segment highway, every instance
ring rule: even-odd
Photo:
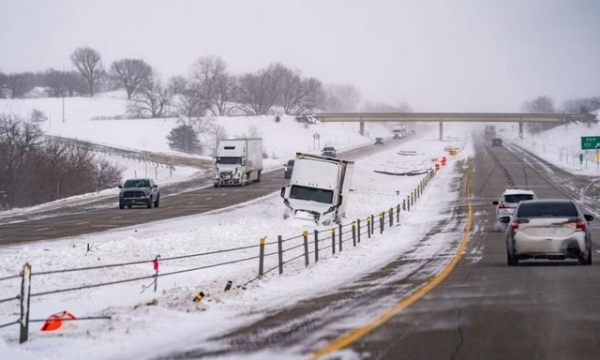
[[[572,192],[594,179],[571,176],[540,162],[532,156],[513,152],[501,147],[491,147],[481,140],[476,145],[476,154],[468,166],[455,165],[464,170],[455,180],[464,200],[456,203],[413,251],[401,255],[396,260],[344,287],[286,308],[265,313],[261,319],[203,344],[158,359],[210,359],[225,355],[234,358],[238,355],[256,356],[260,351],[294,355],[309,359],[367,358],[372,359],[597,359],[600,352],[600,308],[595,300],[600,294],[600,273],[598,265],[581,266],[575,261],[522,261],[519,267],[508,268],[503,234],[494,229],[494,201],[510,186],[533,189],[540,198],[578,196]],[[452,239],[424,261],[419,248],[429,248],[440,233],[453,234]],[[356,326],[355,316],[365,313],[370,314],[370,321]],[[598,239],[593,245],[595,256],[600,259]],[[600,220],[592,225],[592,234],[598,234]]]

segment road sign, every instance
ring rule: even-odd
[[[600,149],[600,136],[596,136],[594,137],[581,137],[581,149],[583,150],[596,149]]]

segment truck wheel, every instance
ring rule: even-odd
[[[148,198],[147,207],[148,208],[150,208],[148,209],[152,208],[152,198],[150,198],[149,200]]]
[[[240,186],[246,186],[248,182],[248,176],[247,174],[243,174],[241,179]]]
[[[124,203],[121,201],[119,201],[119,209],[124,209]]]
[[[131,203],[127,205],[128,209],[131,209],[132,208],[132,204]]]
[[[260,182],[261,180],[261,175],[262,177],[261,172],[262,171],[258,171],[257,180],[255,181]]]
[[[157,198],[155,202],[154,203],[154,207],[157,208],[159,207],[160,196],[157,196]]]

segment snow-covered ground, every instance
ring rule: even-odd
[[[258,259],[158,278],[157,293],[151,288],[152,279],[85,290],[33,297],[31,304],[31,319],[44,319],[51,314],[66,310],[79,317],[110,316],[111,320],[93,320],[67,323],[56,332],[40,332],[38,323],[31,323],[29,342],[18,346],[18,326],[0,328],[0,358],[13,359],[107,359],[145,358],[200,344],[209,338],[254,319],[267,307],[282,308],[319,293],[340,287],[411,249],[443,216],[443,210],[459,197],[452,189],[458,175],[456,166],[473,154],[468,129],[464,125],[450,124],[443,129],[450,141],[438,141],[437,126],[425,127],[401,146],[357,161],[347,213],[347,222],[383,212],[400,203],[417,185],[423,176],[401,177],[379,174],[373,171],[423,166],[433,159],[448,156],[448,165],[440,170],[412,211],[401,213],[400,225],[363,241],[355,248],[346,242],[343,252],[333,256],[325,250],[318,264],[305,267],[302,259],[286,264],[282,277],[275,271],[241,288],[257,275]],[[147,260],[218,251],[231,248],[257,245],[262,236],[270,244],[280,235],[285,239],[300,236],[304,230],[313,231],[306,224],[282,220],[283,204],[277,192],[249,203],[210,213],[49,242],[0,248],[0,278],[17,274],[25,262],[31,263],[34,272]],[[305,127],[286,117],[280,124],[266,118],[226,118],[214,119],[225,126],[229,135],[259,135],[263,137],[266,150],[275,166],[298,150],[313,151],[313,133],[321,134],[321,148],[326,144],[342,149],[372,143],[370,139],[358,136],[358,125],[322,124]],[[32,293],[153,275],[152,262],[121,267],[33,276]],[[258,248],[160,262],[160,274],[186,270],[258,255]],[[19,312],[18,301],[0,303],[0,324],[17,320]],[[0,299],[18,295],[21,283],[17,279],[0,283]],[[125,145],[111,136],[95,138],[86,132],[86,140],[121,146]],[[120,111],[98,105],[98,110],[89,112],[88,116],[115,116]],[[368,129],[372,137],[386,135],[384,126],[369,125]],[[145,150],[167,151],[164,138],[170,129],[164,128],[163,145],[151,144]],[[287,355],[263,353],[259,358],[293,358],[299,356],[293,352]],[[458,156],[450,157],[445,149],[449,145],[461,147]],[[438,251],[449,240],[441,237],[428,251]],[[276,263],[275,256],[267,257],[265,268],[270,270]],[[359,324],[367,320],[367,314],[359,314],[352,320]],[[200,290],[207,295],[199,302],[191,301]],[[416,156],[402,156],[396,152],[400,150],[417,152]],[[233,281],[233,290],[224,292],[226,281]],[[552,140],[553,146],[560,146],[563,136]],[[133,147],[142,145],[138,140],[129,140]],[[588,131],[584,136],[594,136],[595,126]],[[267,254],[274,250],[276,246],[267,244]],[[299,239],[289,240],[290,247],[299,243]],[[291,251],[284,256],[288,259],[297,254]],[[510,139],[509,130],[499,134]],[[67,130],[53,134],[69,136]],[[537,141],[541,144],[547,141],[541,136]],[[433,253],[422,253],[422,258],[426,258]],[[526,136],[524,143],[534,139]]]

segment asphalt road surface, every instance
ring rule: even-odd
[[[494,229],[494,202],[507,187],[531,188],[542,198],[563,198],[573,196],[594,179],[573,177],[538,161],[529,155],[515,153],[504,147],[489,147],[488,142],[480,141],[476,146],[476,154],[468,171],[456,178],[456,189],[462,192],[465,200],[457,202],[420,242],[417,248],[383,267],[342,288],[299,303],[291,307],[266,313],[262,319],[203,344],[164,356],[159,359],[202,359],[222,356],[251,355],[263,351],[299,354],[309,358],[341,359],[340,349],[349,358],[382,359],[596,359],[600,357],[600,274],[599,265],[581,266],[575,261],[521,261],[518,267],[508,267],[503,234]],[[465,246],[461,256],[451,272],[421,298],[414,298],[414,292],[439,278],[439,268],[451,260],[461,246]],[[427,247],[439,233],[452,233],[455,238],[426,260],[412,257],[422,247]],[[379,314],[389,314],[394,307],[399,308],[380,326],[354,328],[349,325],[357,314],[371,313],[374,320]],[[594,254],[600,260],[597,240],[593,244]],[[592,227],[593,235],[598,233],[600,219]],[[461,236],[465,228],[470,230],[469,236]]]

